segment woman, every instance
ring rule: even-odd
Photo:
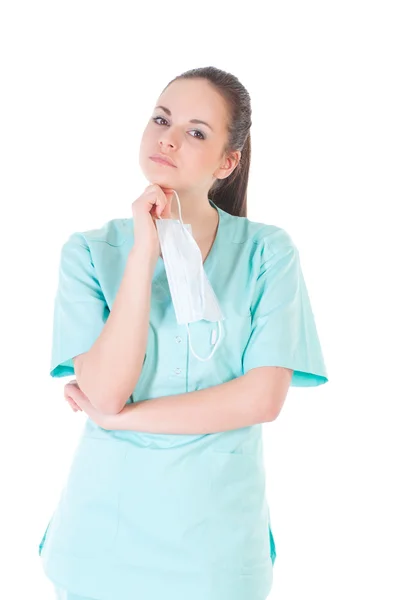
[[[249,94],[235,76],[211,67],[184,72],[163,90],[143,134],[140,150],[140,167],[151,184],[133,204],[133,219],[112,219],[100,229],[72,234],[62,247],[58,290],[55,303],[51,376],[76,375],[76,380],[65,386],[65,395],[74,410],[84,410],[88,418],[58,505],[46,529],[39,548],[45,572],[63,600],[265,600],[271,588],[275,549],[266,494],[261,425],[277,418],[290,386],[317,386],[328,381],[322,353],[297,249],[289,234],[280,227],[251,221],[246,216],[246,198],[250,160],[251,108]],[[193,237],[201,251],[204,269],[224,315],[222,334],[214,355],[215,323],[204,319],[189,324],[189,331],[177,320],[156,226],[158,218],[180,219],[179,206],[184,225],[191,225]],[[149,158],[157,153],[169,161],[170,165]]]

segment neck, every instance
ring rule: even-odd
[[[218,215],[217,211],[210,203],[207,196],[199,198],[186,197],[184,194],[177,191],[181,206],[181,213],[183,224],[191,224],[193,234],[196,239],[200,239],[205,237],[214,230],[218,223]],[[177,199],[174,193],[172,201],[171,219],[180,219]]]

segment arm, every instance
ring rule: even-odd
[[[288,391],[293,371],[282,367],[258,367],[239,377],[219,385],[197,391],[152,399],[128,405],[118,414],[107,416],[98,424],[107,430],[128,430],[170,434],[205,434],[241,428],[276,419],[282,407]],[[80,402],[81,398],[77,396],[76,401],[86,412],[87,404]]]
[[[133,248],[128,257],[123,277],[111,311],[99,336],[89,351],[74,357],[75,376],[80,389],[89,400],[94,408],[106,414],[114,414],[120,412],[125,405],[139,378],[145,354],[148,334],[151,288],[155,259]]]

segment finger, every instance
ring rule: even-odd
[[[67,396],[66,399],[72,408],[72,409],[81,411],[82,410],[71,397]]]
[[[157,207],[157,213],[158,217],[162,216],[162,218],[166,218],[170,216],[171,208],[171,195],[167,193],[165,201],[162,200]]]
[[[64,388],[65,390],[72,389],[80,389],[78,384],[77,381],[73,380],[75,381],[71,381],[66,384],[65,384]]]
[[[65,385],[64,392],[65,396],[72,397],[72,398],[77,396],[79,398],[83,398],[88,400],[88,399],[85,394],[84,394],[80,388],[77,383],[72,385],[69,383]]]

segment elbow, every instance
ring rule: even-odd
[[[103,414],[112,415],[118,414],[122,411],[126,404],[128,400],[123,400],[115,399],[115,397],[107,395],[108,396],[104,396],[93,398],[95,399],[90,398],[90,401],[93,406]]]
[[[103,390],[104,386],[101,384],[101,390],[98,390],[98,382],[87,382],[85,377],[83,376],[84,370],[84,355],[83,354],[74,358],[75,377],[80,390],[90,402],[94,408],[104,414],[113,415],[120,413],[126,405],[128,399],[123,398],[125,395],[116,390]]]
[[[262,407],[261,416],[262,422],[271,422],[276,420],[281,412],[285,401],[286,397],[285,393],[281,394],[277,394],[273,396],[262,396]]]
[[[113,389],[111,390],[92,390],[87,393],[83,390],[93,407],[103,414],[108,415],[115,415],[121,412],[127,403],[128,398],[125,400],[125,395]]]
[[[264,422],[271,422],[276,420],[279,415],[281,411],[281,409],[278,410],[274,409],[270,410],[269,409],[264,417],[263,423]]]
[[[76,379],[80,391],[86,398],[94,408],[104,415],[116,415],[122,411],[127,401],[121,401],[115,397],[115,395],[111,393],[106,395],[102,394],[99,394],[83,385],[83,387],[79,381],[77,377]]]
[[[257,404],[253,409],[253,422],[257,424],[266,423],[271,422],[276,420],[281,410],[277,410],[274,406],[268,406],[263,396],[262,403]]]

